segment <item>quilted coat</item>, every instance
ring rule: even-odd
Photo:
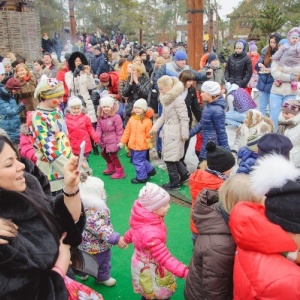
[[[296,251],[298,247],[288,234],[279,226],[268,221],[265,215],[265,207],[259,204],[244,202],[240,202],[232,210],[229,224],[232,235],[237,245],[237,250],[234,265],[234,300],[250,300],[254,299],[269,300],[280,300],[284,299],[295,300],[300,298],[300,268],[293,262],[284,257],[282,253]]]
[[[38,162],[37,161],[37,158],[35,152],[35,150],[33,144],[33,139],[30,133],[26,124],[22,124],[20,130],[20,142],[19,147],[20,155],[30,160],[34,163]]]
[[[86,114],[82,113],[79,115],[73,115],[70,113],[65,116],[65,120],[69,134],[69,138],[73,154],[79,155],[81,142],[84,140],[86,141],[85,153],[88,153],[92,151],[91,138],[95,143],[99,143],[99,137],[94,129],[90,119]]]
[[[189,273],[186,282],[184,294],[186,300],[199,300],[203,299],[226,300],[232,300],[233,286],[233,266],[236,247],[227,224],[221,213],[218,201],[218,192],[213,190],[205,189],[197,198],[194,208],[193,219],[200,234],[196,241],[189,269]]]
[[[218,145],[223,147],[229,150],[228,140],[225,125],[225,111],[226,103],[222,95],[214,101],[207,103],[203,110],[202,114],[202,118],[200,122],[196,126],[190,130],[190,137],[194,136],[198,132],[202,131],[203,141],[201,150],[200,154],[200,158],[204,160],[206,159],[206,145],[209,140],[211,140]]]
[[[136,200],[131,211],[130,224],[130,229],[124,235],[125,242],[134,244],[134,251],[131,268],[133,285],[136,292],[142,295],[147,299],[167,299],[171,297],[176,288],[176,284],[172,274],[181,278],[186,278],[188,271],[188,267],[172,256],[166,246],[166,240],[167,230],[163,218],[141,206],[139,200]],[[147,271],[152,270],[150,265],[155,265],[155,270],[150,275]],[[147,272],[149,274],[148,281],[145,282]]]
[[[189,119],[186,105],[184,100],[181,95],[184,89],[183,85],[177,78],[173,78],[176,82],[172,89],[164,95],[160,95],[160,101],[163,107],[162,115],[158,118],[153,127],[157,130],[162,127],[160,134],[161,139],[162,137],[162,157],[164,161],[172,162],[179,161],[183,157],[184,153],[184,139],[189,139]]]

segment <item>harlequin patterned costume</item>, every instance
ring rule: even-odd
[[[62,112],[58,109],[47,110],[37,107],[37,110],[32,113],[32,118],[28,122],[29,129],[33,137],[33,143],[36,151],[37,161],[37,165],[40,169],[48,178],[50,182],[52,192],[57,191],[63,188],[63,168],[72,154],[67,129]]]

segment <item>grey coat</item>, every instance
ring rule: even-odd
[[[184,89],[183,84],[176,78],[174,78],[174,86],[169,92],[164,95],[160,95],[160,101],[163,107],[163,111],[161,116],[155,123],[153,127],[156,129],[162,128],[160,135],[162,139],[162,157],[164,161],[168,161],[172,162],[179,161],[183,157],[184,153],[184,149],[185,139],[189,139],[189,119],[186,105],[184,100],[181,95]]]

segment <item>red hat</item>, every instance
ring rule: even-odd
[[[109,74],[107,73],[103,73],[99,76],[100,82],[108,82],[110,79]]]
[[[6,85],[5,85],[7,89],[13,90],[17,90],[22,88],[21,87],[19,80],[18,80],[15,78],[10,78],[6,83]]]

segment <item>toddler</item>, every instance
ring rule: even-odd
[[[100,179],[95,177],[89,176],[85,173],[80,173],[80,183],[79,185],[82,202],[84,206],[86,218],[86,223],[85,228],[82,234],[82,242],[79,248],[84,251],[94,256],[98,263],[99,267],[97,282],[104,285],[109,286],[115,285],[116,281],[110,274],[111,266],[110,262],[111,258],[111,249],[112,245],[118,245],[121,249],[127,246],[120,234],[114,231],[110,218],[110,211],[106,204],[106,194],[103,181]],[[82,280],[87,279],[87,275],[86,277],[81,277]]]
[[[84,157],[88,158],[91,153],[92,149],[91,138],[95,143],[99,143],[99,138],[96,132],[93,127],[92,123],[88,115],[83,113],[83,109],[82,100],[76,96],[71,96],[68,100],[66,112],[65,117],[65,121],[67,125],[71,145],[73,154],[78,156],[80,151],[80,145],[82,141],[86,142]]]
[[[188,273],[188,267],[172,256],[166,246],[166,237],[167,231],[164,221],[164,217],[167,213],[170,206],[169,204],[170,196],[166,191],[155,184],[147,182],[145,186],[140,190],[138,198],[134,203],[131,211],[130,224],[130,229],[124,235],[124,241],[127,243],[133,243],[134,249],[131,268],[133,287],[135,292],[142,295],[142,299],[169,299],[176,290],[176,283],[174,275],[182,278],[186,278]]]
[[[96,130],[100,138],[100,148],[102,149],[101,154],[105,160],[107,164],[107,168],[103,172],[104,175],[111,175],[110,177],[113,179],[121,179],[125,177],[124,169],[123,168],[118,157],[118,150],[119,152],[118,144],[120,141],[123,131],[123,125],[122,120],[118,113],[118,102],[113,98],[109,96],[101,97],[100,104],[97,110],[97,125]]]
[[[283,71],[283,67],[287,66],[288,67],[292,67],[296,65],[299,65],[300,61],[300,28],[298,27],[294,27],[287,33],[288,42],[279,48],[277,52],[272,56],[272,60],[278,62],[279,68],[279,69]],[[291,89],[295,91],[298,87],[298,81],[291,78]],[[282,80],[275,80],[274,84],[279,87],[282,84]],[[300,74],[294,74],[290,76],[298,75]]]
[[[152,126],[152,122],[150,118],[153,116],[154,112],[152,108],[149,108],[145,99],[139,99],[133,103],[133,114],[128,121],[120,142],[118,145],[120,148],[124,145],[128,143],[128,147],[131,152],[131,161],[135,167],[136,173],[136,178],[131,179],[131,182],[135,184],[147,182],[148,178],[156,174],[156,170],[147,159],[147,153],[149,149],[150,135],[149,133]]]

